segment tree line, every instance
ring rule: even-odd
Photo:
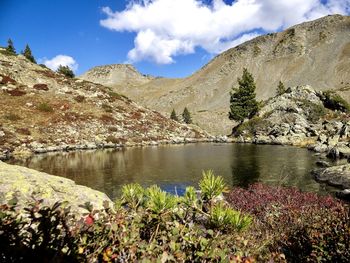
[[[74,78],[75,76],[73,71],[69,66],[59,65],[59,66],[56,71],[56,72],[64,75],[67,77]],[[21,54],[31,62],[36,64],[37,63],[34,56],[33,55],[31,49],[27,43],[25,47],[25,49],[19,54]],[[7,44],[8,44],[5,50],[6,54],[11,55],[17,55],[17,53],[12,40],[10,39],[8,39]],[[46,65],[41,65],[44,66]]]

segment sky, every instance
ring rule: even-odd
[[[13,40],[17,52],[21,52],[28,43],[38,63],[42,63],[55,70],[60,64],[70,66],[78,76],[94,66],[121,63],[129,63],[134,65],[141,73],[166,77],[186,77],[198,70],[218,54],[243,42],[262,34],[280,31],[293,25],[331,14],[350,15],[350,0],[183,0],[19,0],[0,0],[0,46],[6,46],[9,38]]]

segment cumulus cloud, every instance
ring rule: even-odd
[[[103,27],[120,32],[126,31],[131,32],[136,32],[133,49],[129,51],[128,57],[131,62],[143,60],[150,60],[160,64],[174,63],[174,56],[193,53],[198,46],[210,53],[216,54],[250,39],[264,32],[273,32],[301,22],[318,18],[325,15],[337,13],[345,14],[350,12],[350,0],[330,0],[326,1],[316,0],[237,0],[229,4],[221,0],[204,1],[200,0],[131,0],[124,11],[116,12],[105,6],[102,10],[107,17],[99,22]]]
[[[44,64],[49,68],[53,70],[57,70],[57,69],[60,65],[64,66],[68,66],[74,71],[78,69],[78,65],[76,61],[75,61],[73,57],[65,55],[58,55],[50,59],[43,59],[43,64]]]

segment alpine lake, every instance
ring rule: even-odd
[[[310,191],[325,194],[332,192],[332,188],[318,183],[312,178],[311,170],[315,168],[318,157],[313,153],[305,149],[287,146],[211,143],[200,143],[196,144],[152,146],[125,148],[53,153],[36,155],[24,161],[12,161],[11,163],[28,167],[37,170],[71,179],[77,183],[103,192],[113,199],[120,196],[122,186],[131,183],[138,183],[145,187],[156,184],[166,191],[181,195],[187,186],[193,186],[198,187],[198,183],[202,177],[202,170],[213,170],[216,175],[221,175],[228,187],[240,186],[245,187],[253,183],[260,182],[270,185],[292,186],[304,191]]]

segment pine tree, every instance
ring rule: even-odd
[[[230,95],[230,106],[229,119],[241,122],[241,123],[247,118],[251,118],[257,113],[258,109],[258,103],[255,98],[256,98],[255,91],[256,87],[254,79],[251,73],[250,74],[246,68],[244,68],[242,78],[238,78],[238,82],[239,86],[238,89],[233,87]]]
[[[27,59],[33,63],[36,63],[36,61],[33,55],[32,54],[31,50],[28,44],[27,44],[24,51],[22,53]]]
[[[286,89],[282,81],[279,81],[279,83],[276,91],[277,95],[281,95],[285,93],[286,91]]]
[[[76,77],[75,76],[72,70],[69,66],[65,66],[59,65],[59,68],[58,66],[57,72],[62,74],[66,76],[67,77],[72,78]]]
[[[14,47],[13,43],[11,39],[8,39],[8,45],[6,49],[6,50],[9,54],[16,55],[16,51]]]
[[[188,107],[185,107],[183,113],[182,112],[183,121],[187,124],[191,124],[192,122],[191,114],[190,113],[188,109],[186,108]]]
[[[174,108],[171,113],[170,118],[171,119],[175,121],[179,121],[179,120],[176,114],[176,113]]]

